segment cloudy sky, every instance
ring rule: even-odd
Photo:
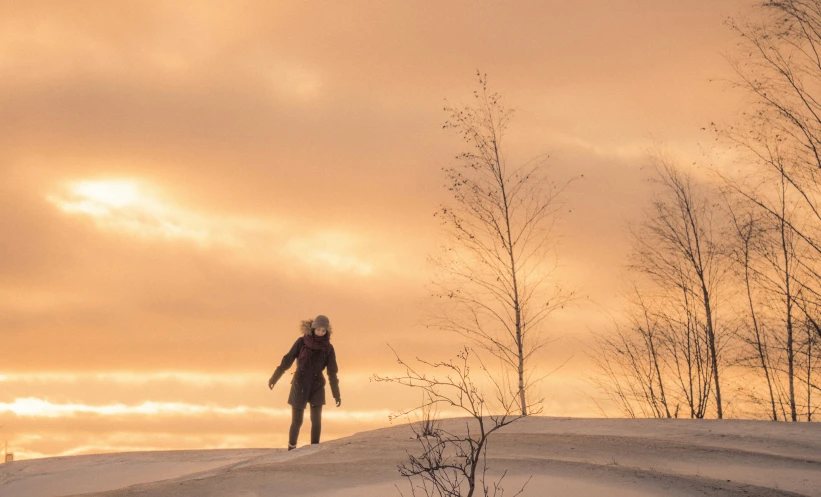
[[[561,223],[559,279],[585,296],[578,306],[555,317],[548,330],[560,338],[537,361],[544,371],[569,358],[567,365],[542,384],[547,415],[598,415],[586,385],[585,339],[606,324],[606,311],[615,307],[626,251],[625,223],[638,217],[649,191],[646,152],[659,143],[688,162],[713,143],[704,125],[733,119],[743,101],[719,80],[730,75],[724,56],[738,41],[721,22],[744,11],[748,1],[586,0],[582,1],[485,2],[5,2],[0,9],[0,421],[0,435],[20,457],[136,449],[283,445],[289,415],[286,384],[268,392],[266,380],[297,335],[298,321],[324,312],[331,319],[340,367],[343,408],[326,407],[325,438],[387,424],[387,414],[407,402],[406,395],[369,382],[369,375],[395,370],[387,342],[411,356],[422,351],[451,354],[460,340],[419,326],[430,270],[425,259],[443,242],[432,214],[446,197],[441,171],[463,147],[457,135],[442,129],[445,102],[470,103],[478,68],[516,113],[506,144],[512,162],[549,152],[548,172],[559,181],[584,174],[568,191]]]

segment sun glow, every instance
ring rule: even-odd
[[[88,218],[100,229],[139,238],[160,241],[187,241],[204,248],[226,249],[235,258],[255,264],[267,264],[281,269],[283,258],[301,263],[302,267],[319,270],[331,269],[335,271],[365,277],[375,272],[366,241],[347,230],[333,230],[320,236],[301,234],[305,227],[285,218],[257,218],[209,214],[190,207],[176,204],[169,197],[147,183],[133,179],[108,179],[75,181],[67,183],[61,192],[46,196],[48,200],[66,214]],[[364,251],[369,257],[361,257]]]
[[[131,179],[77,181],[69,183],[62,194],[47,196],[48,200],[58,206],[63,212],[89,216],[102,228],[148,238],[186,239],[202,244],[212,243],[214,238],[206,220],[196,214],[176,208],[168,202],[161,199],[159,195],[145,184]]]
[[[72,191],[77,195],[96,203],[110,206],[114,208],[120,208],[130,205],[136,204],[141,200],[145,201],[145,197],[141,195],[140,187],[136,182],[128,180],[110,180],[106,181],[84,181],[73,184]]]
[[[81,213],[100,218],[114,215],[116,211],[128,208],[146,211],[164,211],[163,205],[145,191],[145,187],[134,180],[100,180],[98,181],[79,181],[69,183],[66,188],[66,194],[62,196],[50,196],[50,200],[58,205],[63,211],[71,213]]]

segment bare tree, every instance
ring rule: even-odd
[[[716,129],[720,134],[745,153],[748,166],[755,169],[755,177],[776,181],[782,185],[780,196],[761,195],[757,185],[728,181],[728,185],[738,194],[784,225],[784,232],[789,232],[810,251],[806,261],[817,262],[821,254],[821,120],[821,0],[781,0],[762,2],[762,17],[755,21],[728,21],[743,40],[737,54],[730,61],[737,75],[734,85],[748,92],[753,98],[753,106],[739,125]],[[821,273],[812,265],[797,260],[798,267],[810,273],[815,281],[821,279]],[[816,301],[821,294],[815,285],[809,286],[805,281],[800,292],[813,294]],[[785,201],[793,207],[787,210],[783,209]]]
[[[760,250],[762,257],[769,266],[769,271],[760,273],[767,279],[765,286],[777,300],[783,325],[782,345],[787,365],[787,393],[791,421],[797,421],[797,411],[795,381],[796,342],[795,337],[796,307],[795,302],[798,283],[797,276],[797,258],[794,232],[785,225],[792,217],[789,213],[785,178],[782,173],[778,191],[778,216],[773,217],[770,236],[762,237]]]
[[[678,326],[671,330],[677,336],[680,330],[689,335],[694,329],[703,334],[707,353],[698,355],[699,362],[695,365],[700,372],[708,371],[712,377],[712,389],[715,399],[717,418],[723,418],[723,405],[721,391],[721,349],[727,338],[717,323],[716,309],[719,298],[719,286],[727,271],[727,265],[721,261],[721,244],[719,231],[713,226],[715,205],[710,194],[663,155],[654,157],[660,194],[652,203],[645,219],[633,233],[634,249],[631,257],[630,268],[646,278],[647,282],[680,306],[684,306],[683,313],[687,320],[684,327]],[[688,336],[686,344],[689,352],[701,342]],[[671,317],[670,324],[676,324],[676,319]]]
[[[798,420],[800,381],[805,383],[807,412],[812,412],[813,341],[806,338],[802,332],[821,334],[815,326],[815,311],[821,301],[821,204],[821,151],[821,51],[821,0],[774,0],[762,2],[755,19],[729,20],[729,26],[740,35],[740,47],[729,59],[737,75],[733,85],[746,91],[752,98],[752,104],[738,125],[715,128],[719,135],[741,152],[742,173],[737,174],[721,173],[725,186],[736,197],[748,203],[745,207],[757,221],[756,233],[750,240],[750,257],[746,262],[748,294],[758,294],[757,299],[749,298],[749,313],[759,365],[769,386],[769,410],[773,419],[778,419],[777,407],[781,407],[782,419]]]
[[[739,328],[740,339],[755,353],[751,355],[743,354],[736,360],[740,366],[755,370],[759,370],[763,373],[768,389],[770,418],[775,421],[779,420],[776,407],[777,400],[774,390],[773,368],[771,364],[772,359],[766,329],[759,313],[760,303],[756,295],[758,288],[758,270],[754,267],[756,258],[755,247],[763,233],[761,220],[756,218],[754,210],[748,209],[742,213],[728,201],[728,211],[732,220],[733,230],[731,236],[734,242],[729,244],[728,255],[738,269],[738,275],[743,282],[746,300],[746,315],[745,324]],[[754,403],[760,403],[755,396],[751,396]]]
[[[479,89],[474,91],[475,105],[458,108],[446,105],[449,117],[443,128],[458,131],[469,150],[458,155],[456,167],[444,168],[453,201],[436,211],[451,242],[439,257],[432,257],[430,262],[441,271],[433,283],[433,295],[440,304],[433,312],[430,327],[456,332],[498,359],[515,374],[515,383],[508,386],[517,396],[521,415],[528,415],[528,390],[536,381],[530,361],[547,342],[543,329],[544,321],[553,311],[566,305],[574,296],[555,285],[548,287],[555,267],[549,260],[553,250],[553,228],[557,218],[558,198],[570,182],[558,185],[545,179],[542,169],[546,157],[540,156],[520,166],[508,166],[503,139],[513,113],[502,104],[499,94],[488,92],[487,78],[479,73]]]
[[[430,437],[435,437],[439,435],[440,431],[440,425],[439,412],[437,408],[437,404],[428,392],[423,391],[422,398],[422,403],[417,416],[417,422],[414,431],[417,435],[417,438]]]
[[[626,314],[626,324],[614,323],[614,329],[604,333],[594,334],[594,347],[590,354],[597,371],[590,378],[593,384],[605,393],[610,401],[618,407],[623,415],[633,418],[643,417],[669,418],[678,416],[678,405],[672,412],[665,386],[670,381],[664,369],[664,339],[663,326],[657,313],[649,307],[648,296],[640,292],[635,285],[628,299],[629,305]]]
[[[661,336],[663,361],[673,382],[679,389],[676,397],[677,411],[680,403],[685,403],[688,407],[690,417],[700,419],[706,417],[712,385],[711,363],[708,355],[709,347],[706,334],[702,330],[702,322],[699,318],[699,304],[688,289],[683,272],[675,287],[676,291],[671,293],[663,292],[657,298],[659,322],[663,324]]]
[[[717,309],[727,304],[726,292],[722,292],[729,266],[722,254],[724,241],[716,219],[722,218],[711,189],[698,183],[661,153],[652,157],[656,174],[654,179],[660,190],[646,209],[644,219],[632,229],[632,248],[628,265],[631,275],[629,291],[624,294],[624,308],[613,329],[594,335],[594,344],[590,351],[596,369],[591,380],[623,414],[632,417],[677,417],[688,414],[693,419],[707,416],[711,398],[715,399],[717,418],[724,418],[720,372],[730,364],[723,351],[729,342],[731,317],[726,310],[720,320]]]
[[[800,349],[804,362],[802,370],[805,377],[800,379],[804,381],[806,389],[806,399],[805,403],[806,413],[806,421],[811,422],[815,414],[821,407],[817,400],[814,401],[813,394],[814,390],[821,390],[814,378],[814,373],[820,369],[821,363],[821,355],[818,350],[821,341],[818,337],[817,321],[808,318],[803,324],[805,332],[804,341]]]
[[[417,358],[420,367],[431,369],[436,372],[432,375],[420,370],[404,361],[397,354],[397,361],[405,368],[405,373],[397,376],[373,376],[373,381],[393,383],[419,389],[423,392],[423,404],[410,410],[396,414],[391,418],[405,416],[419,410],[436,411],[440,405],[464,412],[468,416],[464,432],[448,430],[439,425],[437,430],[428,433],[413,427],[421,446],[421,455],[408,454],[408,461],[399,466],[399,473],[409,480],[412,495],[447,497],[470,497],[476,495],[502,497],[504,493],[502,482],[506,473],[496,481],[490,482],[488,476],[487,451],[490,438],[497,431],[521,418],[521,414],[514,414],[517,399],[507,395],[507,388],[500,382],[495,380],[486,367],[480,361],[480,368],[491,381],[494,397],[490,398],[473,382],[470,364],[470,348],[464,347],[455,360],[444,362],[431,362]],[[514,497],[524,490],[523,485]]]

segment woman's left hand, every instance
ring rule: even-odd
[[[341,403],[341,398],[337,398],[336,401],[336,407],[340,407]]]

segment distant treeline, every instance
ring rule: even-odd
[[[786,421],[814,421],[821,402],[821,111],[821,0],[764,2],[753,20],[731,20],[726,24],[739,35],[739,47],[729,59],[736,76],[731,85],[752,97],[739,122],[729,125],[711,124],[717,143],[731,152],[702,170],[685,170],[661,151],[654,155],[656,194],[640,222],[631,227],[632,241],[624,314],[615,319],[614,328],[596,334],[592,355],[597,366],[594,381],[623,415],[634,417],[752,417]]]

